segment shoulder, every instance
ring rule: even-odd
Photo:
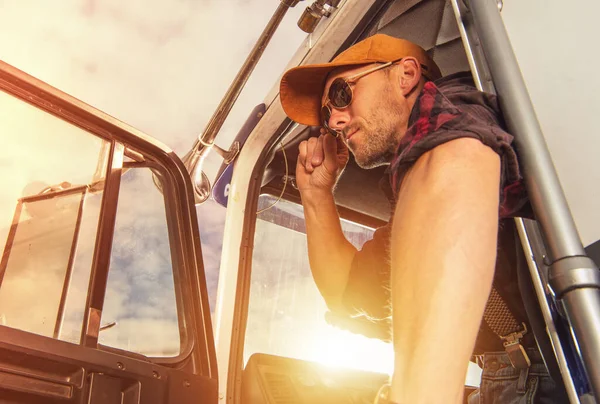
[[[410,171],[420,171],[438,176],[444,176],[444,174],[449,174],[456,170],[492,168],[499,168],[500,164],[500,159],[497,153],[491,148],[487,146],[478,139],[471,137],[461,137],[443,143],[428,151],[418,158],[414,166]]]
[[[460,138],[443,144],[422,155],[410,169],[400,186],[393,223],[397,225],[413,215],[425,221],[450,221],[457,223],[464,221],[477,221],[484,217],[491,220],[498,215],[501,168],[499,155],[478,140],[470,138]]]
[[[500,159],[497,153],[476,139],[470,138],[459,138],[442,144],[422,155],[408,171],[400,184],[397,202],[402,200],[419,199],[425,205],[431,204],[435,205],[441,201],[449,202],[453,200],[479,198],[483,193],[497,196],[500,179]]]

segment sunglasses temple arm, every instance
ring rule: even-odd
[[[386,63],[376,66],[363,72],[361,72],[357,74],[346,79],[346,81],[350,82],[359,79],[364,76],[376,71],[384,68],[394,63],[395,62],[386,62]]]

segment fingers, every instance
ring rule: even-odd
[[[324,135],[320,135],[317,140],[317,143],[315,149],[314,149],[312,158],[311,163],[313,167],[316,167],[322,164],[324,158],[323,143]]]
[[[308,144],[307,145],[307,152],[305,162],[305,168],[307,172],[311,173],[314,171],[314,167],[312,163],[314,153],[318,142],[318,138],[314,137],[312,137],[307,140]]]
[[[297,169],[300,167],[304,167],[306,163],[306,157],[307,153],[308,143],[307,141],[302,141],[299,146],[299,152],[297,162]]]
[[[307,140],[300,143],[297,167],[301,166],[305,169],[307,173],[311,173],[325,161],[332,162],[327,167],[330,171],[335,172],[337,169],[336,157],[339,150],[339,146],[337,146],[335,137],[322,129],[320,137],[312,137]]]

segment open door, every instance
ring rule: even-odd
[[[196,213],[187,172],[175,154],[151,138],[0,61],[0,130],[2,134],[0,214],[0,401],[14,403],[178,403],[217,403],[216,360]]]

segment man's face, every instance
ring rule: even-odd
[[[353,94],[352,101],[348,107],[341,109],[337,109],[330,105],[331,109],[331,116],[328,123],[331,128],[342,132],[346,139],[350,150],[354,154],[357,164],[363,168],[371,168],[388,163],[390,158],[395,152],[401,137],[406,129],[407,118],[410,113],[406,100],[394,84],[394,72],[388,72],[381,70],[367,75],[361,78],[354,84],[350,84]],[[335,71],[328,77],[321,103],[325,102],[331,83],[337,78],[345,78],[369,69],[376,65],[372,64],[356,68]]]

